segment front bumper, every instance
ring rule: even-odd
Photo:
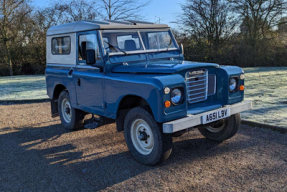
[[[208,114],[214,112],[218,111],[219,109],[214,110],[210,111],[195,115],[188,115],[188,116],[181,119],[176,120],[164,123],[163,126],[163,132],[166,133],[172,133],[186,129],[197,126],[203,124],[203,116]],[[238,103],[231,105],[227,105],[221,108],[220,109],[230,109],[230,116],[234,114],[238,113],[252,109],[252,102],[250,101],[245,101],[243,102]]]

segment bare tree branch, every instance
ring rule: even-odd
[[[222,41],[227,38],[234,33],[235,23],[236,25],[236,18],[232,15],[232,11],[227,1],[225,0],[187,0],[186,4],[183,4],[182,7],[183,13],[178,17],[177,23],[181,25],[185,31],[194,37],[199,40],[203,38],[207,40],[210,45],[211,51],[214,47],[215,52],[218,49]]]
[[[140,12],[141,12],[143,7],[147,6],[150,2],[150,0],[143,1],[137,0],[101,0],[100,12],[100,16],[104,19],[109,20],[120,20],[135,19],[139,19],[141,15]]]
[[[244,33],[248,36],[248,40],[254,47],[261,38],[265,38],[267,34],[271,31],[272,26],[276,26],[278,23],[282,15],[287,9],[287,0],[255,0],[257,1],[251,0],[228,0],[233,6],[235,12],[237,12],[243,21],[240,29],[245,29]]]

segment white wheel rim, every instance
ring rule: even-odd
[[[153,135],[152,130],[146,121],[145,121],[141,119],[135,119],[131,126],[131,136],[132,142],[137,151],[143,155],[147,155],[151,153],[153,149],[154,145],[154,139]]]
[[[222,131],[225,125],[225,121],[223,122],[222,123],[220,126],[210,126],[206,127],[207,130],[213,133],[217,133],[221,131],[221,129]]]
[[[65,121],[68,123],[71,121],[72,112],[71,105],[68,99],[64,98],[62,101],[61,106],[62,115]]]

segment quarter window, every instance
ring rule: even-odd
[[[97,35],[95,34],[88,34],[86,35],[80,35],[79,38],[79,48],[78,59],[79,61],[86,60],[86,51],[91,49],[95,50],[96,56],[96,61],[101,60],[101,56],[100,54],[99,47],[97,39]]]
[[[69,37],[58,37],[56,38],[52,38],[52,54],[55,55],[66,55],[70,54],[71,50],[71,38]]]

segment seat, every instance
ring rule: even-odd
[[[126,40],[125,43],[125,51],[132,51],[136,50],[136,44],[134,40]]]
[[[80,52],[82,59],[82,60],[86,60],[86,46],[87,42],[86,41],[82,41],[84,42],[81,42]]]
[[[86,50],[93,49],[94,45],[93,42],[88,41],[85,41],[81,42],[81,47],[79,47],[80,52],[79,52],[82,58],[82,60],[86,60]]]

